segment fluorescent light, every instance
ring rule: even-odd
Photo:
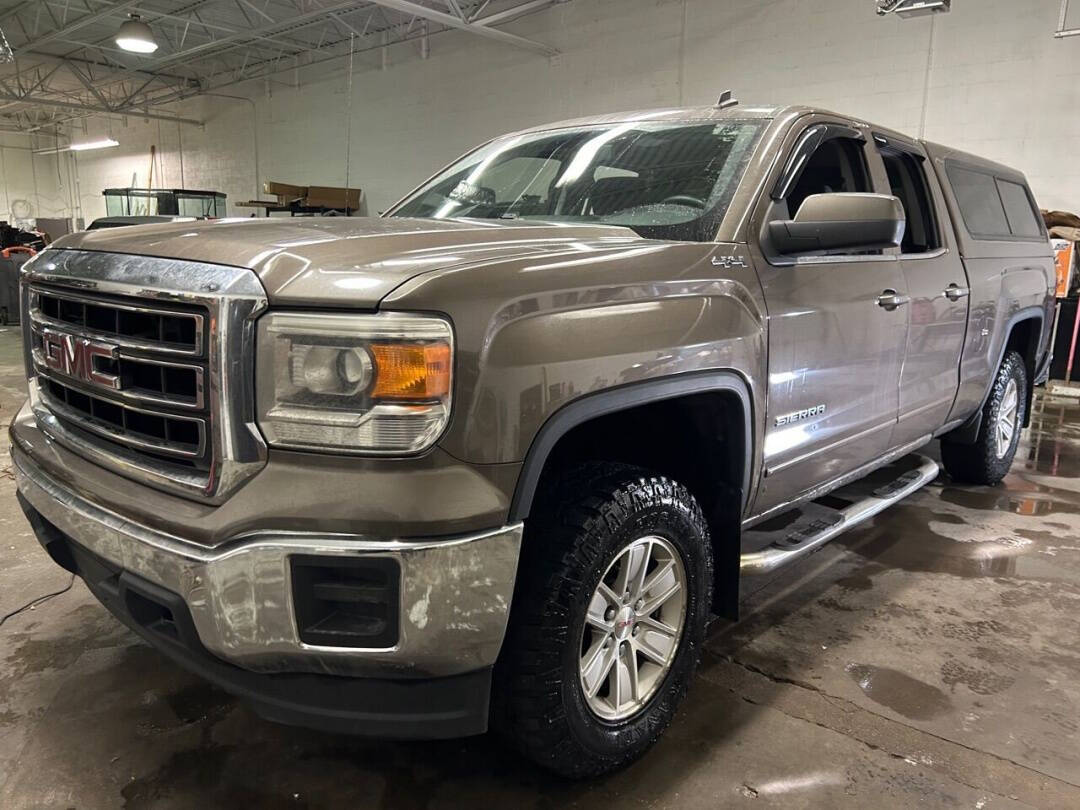
[[[149,25],[141,20],[137,14],[131,14],[129,19],[120,26],[115,37],[116,44],[122,49],[130,52],[141,53],[152,53],[156,51],[158,46]]]
[[[71,151],[81,151],[98,149],[111,147],[115,147],[119,145],[118,141],[111,138],[106,138],[100,140],[76,144],[72,144],[67,148]]]
[[[105,138],[95,141],[54,147],[35,150],[34,154],[39,155],[45,155],[56,154],[67,151],[81,151],[98,149],[119,146],[118,142],[111,138]]]

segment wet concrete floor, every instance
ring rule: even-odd
[[[69,592],[11,619],[0,630],[0,808],[363,808],[758,807],[1080,807],[1080,406],[1041,396],[1013,470],[996,488],[958,487],[944,477],[796,566],[766,580],[746,583],[741,622],[713,628],[696,684],[666,737],[646,758],[621,773],[589,783],[558,781],[523,762],[490,737],[435,743],[388,743],[315,733],[266,723],[230,697],[176,668],[114,621],[77,580]],[[69,581],[39,548],[15,503],[9,470],[0,476],[0,615]],[[7,420],[24,397],[16,333],[0,328],[0,416]]]

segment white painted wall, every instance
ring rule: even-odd
[[[69,153],[77,166],[78,186],[75,196],[87,222],[106,213],[101,191],[106,188],[137,186],[146,187],[151,171],[150,147],[155,146],[152,181],[154,189],[179,187],[225,191],[231,203],[256,196],[253,103],[245,100],[195,99],[177,108],[177,112],[206,121],[202,128],[154,120],[131,119],[106,121],[89,119],[71,133],[70,142],[77,143],[110,137],[118,141],[121,146],[99,150]]]
[[[57,176],[57,157],[53,155],[35,155],[32,140],[29,136],[0,133],[0,220],[14,223],[16,218],[12,203],[22,200],[29,204],[30,217],[66,217],[72,204],[72,198],[69,192],[73,179],[68,169],[66,156],[60,158],[60,177]]]
[[[422,62],[416,42],[391,48],[388,70],[381,70],[378,50],[356,54],[351,103],[350,184],[364,187],[372,214],[474,144],[505,131],[540,122],[619,109],[710,103],[728,86],[745,102],[818,104],[982,154],[1025,171],[1041,206],[1080,210],[1080,163],[1072,155],[1080,129],[1080,38],[1053,39],[1060,0],[956,0],[951,14],[911,20],[876,17],[873,0],[573,0],[510,24],[508,30],[553,44],[563,52],[552,60],[455,31],[432,38],[430,59]],[[156,122],[88,122],[75,139],[111,133],[122,147],[79,155],[80,202],[87,219],[104,213],[101,188],[145,182],[150,144],[157,144],[163,185],[180,185],[181,137],[184,186],[226,191],[233,214],[251,213],[232,205],[256,194],[256,150],[259,178],[302,184],[344,185],[348,98],[343,64],[332,63],[221,91],[252,96],[253,102],[200,98],[178,106],[175,112],[207,121],[204,129]]]

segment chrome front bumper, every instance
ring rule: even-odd
[[[413,541],[377,539],[359,535],[260,532],[239,537],[217,549],[209,549],[129,520],[82,497],[41,469],[27,453],[13,445],[12,454],[18,490],[31,506],[72,541],[96,555],[183,598],[202,643],[214,656],[255,673],[302,672],[377,677],[441,677],[492,666],[502,643],[509,612],[522,535],[521,523],[482,533],[442,540]],[[393,648],[351,648],[308,645],[301,641],[293,607],[289,557],[299,554],[331,558],[364,555],[395,558],[401,568],[399,641]]]

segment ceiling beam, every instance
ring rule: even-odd
[[[107,70],[112,74],[118,75],[131,74],[149,76],[177,81],[190,82],[194,81],[191,77],[168,73],[151,72],[135,67],[128,67],[119,63],[112,63],[105,61],[80,58],[71,55],[63,56],[41,52],[22,51],[16,54],[16,60],[31,63],[41,62],[66,66],[71,63],[79,64],[91,69],[98,68]]]
[[[561,0],[532,0],[480,18],[475,18],[470,22],[479,26],[494,26],[543,9],[557,4]]]
[[[63,39],[72,33],[121,11],[128,9],[138,4],[139,0],[122,0],[95,11],[84,15],[76,19],[67,25],[49,32],[38,38],[22,44],[19,49],[26,50],[33,50],[53,41]]]
[[[296,15],[286,20],[238,32],[199,44],[179,52],[148,61],[142,65],[144,70],[155,70],[160,67],[181,62],[238,44],[253,41],[274,33],[284,34],[296,28],[330,16],[334,12],[350,11],[365,4],[356,0],[350,0],[346,2],[339,2]]]
[[[547,56],[556,56],[560,51],[546,44],[483,25],[470,23],[452,14],[441,12],[408,0],[373,0],[374,4],[442,24],[448,27],[470,32],[483,37]]]
[[[252,71],[246,57],[243,65],[215,72],[213,78],[232,72],[230,84],[279,72],[280,58],[260,59],[267,40],[277,38],[308,56],[339,50],[338,42],[315,45],[295,41],[289,36],[297,29],[324,22],[340,25],[357,37],[367,35],[372,14],[382,18],[395,31],[404,26],[403,18],[389,15],[388,11],[443,26],[432,34],[454,29],[546,56],[559,54],[557,49],[544,43],[512,34],[494,26],[565,0],[526,0],[500,12],[481,17],[487,4],[473,5],[472,15],[455,13],[464,10],[462,0],[440,0],[446,12],[412,0],[321,0],[321,6],[305,2],[302,13],[272,21],[281,7],[270,4],[261,14],[263,20],[243,31],[214,24],[222,36],[151,59],[140,59],[136,66],[129,67],[109,56],[78,58],[73,51],[65,56],[27,50],[30,45],[63,41],[69,33],[111,15],[121,14],[128,9],[145,12],[148,20],[155,12],[138,8],[140,0],[120,0],[98,8],[22,46],[16,75],[27,61],[66,65],[80,84],[83,92],[73,97],[52,93],[33,95],[36,88],[0,86],[0,100],[18,104],[49,106],[91,115],[127,115],[201,125],[199,121],[143,111],[220,86],[215,81],[178,75],[239,48],[256,48],[251,53],[259,67]],[[186,7],[156,14],[161,20],[188,21],[180,15],[221,0],[194,0]],[[342,17],[361,10],[369,11],[368,20],[360,31]],[[154,97],[149,91],[156,77],[173,90]],[[262,4],[257,0],[225,0],[258,11]],[[131,80],[118,95],[105,90],[125,78]],[[389,43],[405,42],[415,38],[407,33]],[[37,3],[25,3],[15,8],[20,11]],[[37,0],[46,6],[55,0]],[[294,63],[289,69],[308,66]],[[87,9],[95,8],[83,0]]]
[[[108,107],[39,97],[23,96],[0,90],[0,100],[17,102],[41,107],[74,110],[107,115],[114,115],[129,116],[135,118],[145,118],[186,124],[203,127],[204,122],[196,120],[161,114],[145,112],[141,110],[131,108],[115,109]]]
[[[146,23],[159,26],[161,35],[168,41],[167,31],[159,23],[169,21],[186,25],[195,25],[202,28],[207,37],[211,36],[211,30],[227,35],[245,33],[243,29],[204,21],[197,13],[200,8],[220,2],[223,0],[198,0],[178,9],[173,13],[141,8],[134,9]],[[119,54],[126,54],[123,50],[113,46],[113,34],[92,42],[77,41],[66,37],[62,41],[76,46],[76,50],[65,54],[63,58],[68,58],[83,50],[113,51]],[[126,17],[122,3],[109,7],[112,12],[122,18]],[[290,39],[284,34],[279,34],[280,40],[295,45],[303,44]],[[130,72],[139,69],[116,60],[117,64]],[[59,5],[58,0],[40,0],[46,9],[52,4]],[[260,13],[273,23],[274,19],[260,10]],[[276,38],[260,37],[271,42],[279,42]],[[158,60],[165,58],[166,54],[158,54]],[[249,7],[253,7],[249,0],[243,0]],[[278,26],[287,20],[277,20]],[[145,60],[138,60],[145,65]]]
[[[96,98],[99,103],[108,108],[110,108],[108,101],[101,92],[88,77],[83,74],[74,64],[69,64],[67,67],[68,72],[76,77],[79,82]]]
[[[28,10],[36,5],[39,0],[24,0],[26,1],[0,14],[0,22],[6,21],[6,20],[16,16],[22,12]]]
[[[83,120],[89,117],[93,117],[94,113],[82,112],[72,112],[71,114],[63,116],[57,115],[50,121],[34,125],[30,125],[22,131],[28,133],[41,132],[44,134],[52,134],[57,133],[60,126],[73,122]],[[52,129],[52,133],[47,131]]]

